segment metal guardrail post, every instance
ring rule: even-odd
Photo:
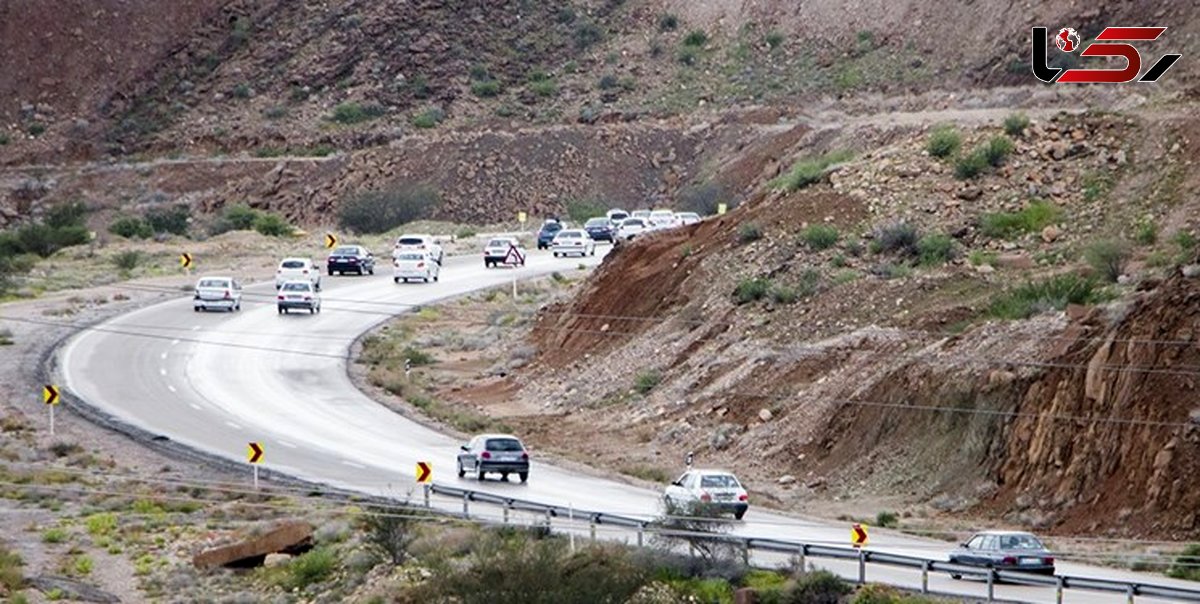
[[[423,490],[424,492],[424,504],[427,509],[431,507],[430,497],[431,493],[431,485],[426,483]]]
[[[1065,582],[1064,577],[1060,576],[1056,578],[1056,604],[1063,604],[1064,598],[1064,594]]]
[[[590,534],[590,539],[594,542],[597,537],[597,531],[596,527],[597,523],[597,515],[593,514],[590,518],[589,526]]]
[[[469,506],[470,492],[463,492],[463,500],[462,504],[463,516],[465,518],[470,518],[469,513]]]
[[[548,532],[552,525],[553,510],[550,508],[546,508],[546,525]]]
[[[928,585],[929,577],[929,572],[931,563],[928,561],[924,561],[922,564],[922,582],[921,593],[929,593]]]
[[[644,534],[646,527],[646,523],[643,522],[638,524],[637,537],[637,544],[639,548],[644,546]]]
[[[751,541],[748,537],[743,543],[743,562],[747,567],[750,565]]]
[[[987,601],[994,601],[994,585],[996,576],[995,571],[989,568],[987,572]]]
[[[858,584],[865,584],[866,564],[866,552],[860,549],[858,552],[858,568]]]
[[[799,561],[800,569],[803,572],[807,570],[807,556],[808,544],[802,544],[800,548],[800,557]]]
[[[1134,604],[1135,598],[1136,589],[1136,585],[1132,584],[1128,584],[1126,587],[1127,601],[1128,604]]]
[[[511,500],[506,500],[503,509],[503,522],[506,526],[510,520],[510,510],[512,502]]]

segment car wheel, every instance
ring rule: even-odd
[[[426,283],[428,283],[430,280],[428,276],[427,276],[423,278],[423,282]]]
[[[951,579],[955,580],[959,580],[963,579],[961,574],[951,573],[950,575]]]
[[[398,284],[399,282],[400,284],[400,278],[398,277],[394,277],[394,283]]]
[[[465,471],[462,464],[460,459],[457,463],[457,476],[462,479],[465,475]]]
[[[367,270],[368,274],[372,276],[374,275],[374,267],[372,267]]]
[[[281,314],[285,314],[287,313],[286,309],[282,307],[278,307],[278,313]]]
[[[522,472],[518,474],[521,483],[526,483],[528,479],[528,472]]]
[[[193,306],[194,312],[200,312],[200,307],[198,306]]]
[[[594,256],[595,256],[595,250],[594,246],[591,250],[589,255]]]
[[[507,473],[502,473],[502,481],[507,482],[508,482],[508,478],[509,474]]]
[[[316,308],[314,307],[310,307],[310,314],[315,314],[316,310]]]
[[[734,514],[736,520],[742,520],[746,512],[746,510],[736,510]]]
[[[478,470],[477,475],[477,480],[480,481],[484,481],[485,479],[485,472],[481,470]]]
[[[439,279],[439,275],[434,275],[433,280],[434,282],[438,282]]]

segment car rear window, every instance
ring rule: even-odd
[[[629,214],[624,212],[614,212],[609,218],[613,220],[618,220],[629,217]]]
[[[704,475],[701,480],[701,488],[737,488],[741,486],[736,479],[730,475]]]
[[[292,269],[298,269],[306,267],[303,261],[290,260],[292,261],[285,261],[281,263],[281,268]]]
[[[334,251],[334,255],[355,255],[358,253],[358,249],[353,247],[341,247],[343,248],[338,248]]]
[[[406,253],[404,254],[400,254],[396,259],[403,260],[423,260],[425,255],[418,253]]]
[[[290,282],[284,284],[282,288],[285,291],[310,291],[311,285],[305,282]]]
[[[609,220],[604,218],[593,218],[595,219],[588,220],[585,226],[593,227],[600,226],[606,226],[609,222]]]
[[[497,439],[491,439],[487,440],[485,447],[487,451],[506,452],[524,451],[523,447],[519,440],[510,438],[501,438]]]
[[[1024,549],[1033,550],[1044,549],[1044,545],[1037,539],[1030,535],[1002,535],[1000,538],[1000,549]]]
[[[559,237],[566,238],[581,238],[581,233],[574,231],[567,231],[560,233]]]
[[[503,247],[507,248],[511,243],[509,240],[501,239],[492,239],[487,245],[487,247]]]
[[[230,287],[230,283],[226,280],[212,279],[207,279],[205,280],[201,280],[198,285],[199,288],[226,288]]]
[[[627,219],[623,222],[623,225],[630,226],[644,226],[643,220],[635,218],[631,218]]]
[[[425,239],[418,237],[403,237],[398,240],[397,245],[421,245],[425,243]]]

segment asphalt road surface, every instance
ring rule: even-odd
[[[83,331],[59,351],[63,382],[74,395],[120,420],[210,454],[244,462],[248,441],[264,443],[266,468],[307,480],[400,499],[420,497],[413,480],[417,460],[432,461],[436,483],[483,490],[526,500],[650,519],[659,513],[661,493],[537,462],[534,442],[534,463],[528,483],[458,479],[453,472],[459,441],[393,413],[354,388],[347,374],[346,355],[355,337],[409,308],[477,290],[511,284],[515,276],[523,279],[598,263],[608,248],[604,245],[593,258],[556,259],[547,252],[530,252],[525,268],[484,269],[480,257],[448,257],[438,284],[393,284],[387,263],[372,277],[323,277],[323,312],[277,315],[271,283],[247,287],[241,313],[193,313],[190,296],[155,305],[104,322],[103,329]],[[744,521],[736,524],[733,534],[846,546],[850,537],[848,524],[773,513],[752,506]],[[873,529],[870,549],[935,558],[946,553],[949,544]],[[1193,587],[1197,584],[1130,572],[1059,562],[1062,573]],[[931,575],[930,588],[937,592],[983,597],[987,589],[982,581],[955,581],[944,575]],[[995,596],[1011,601],[1054,602],[1053,589],[999,584]],[[867,580],[919,587],[919,571],[869,565]],[[1126,602],[1125,596],[1067,590],[1065,602]],[[857,577],[856,563],[809,559],[848,577]],[[605,528],[600,537],[631,539],[632,532]],[[461,503],[435,498],[437,505],[460,510]],[[783,556],[755,556],[764,563],[783,563]],[[495,507],[486,513],[499,517]]]

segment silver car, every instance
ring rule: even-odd
[[[308,310],[310,314],[321,312],[321,299],[316,287],[308,280],[285,281],[281,286],[277,296],[277,308],[279,314],[287,314],[291,310]]]
[[[1053,575],[1055,570],[1053,555],[1035,535],[1026,532],[1004,531],[985,531],[974,535],[957,549],[949,554],[949,561],[954,564],[987,568],[997,570],[1019,571]],[[951,573],[951,578],[958,579],[963,575]]]
[[[517,437],[506,434],[483,434],[475,437],[468,443],[461,447],[457,460],[457,474],[461,479],[469,471],[474,473],[481,482],[489,472],[501,474],[503,480],[507,481],[510,474],[517,474],[523,484],[528,480],[530,465],[530,457],[527,449]]]
[[[239,311],[242,298],[242,285],[236,280],[229,277],[204,277],[199,279],[194,291],[193,304],[194,311],[198,312],[213,309],[222,309],[230,311]]]

